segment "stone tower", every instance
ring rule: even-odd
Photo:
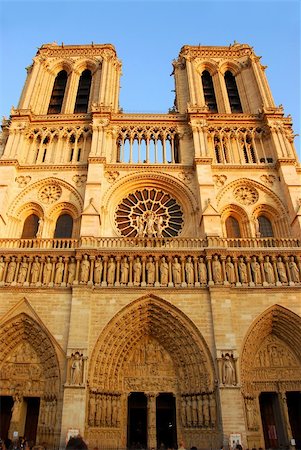
[[[59,46],[55,43],[42,45],[28,70],[28,74],[18,107],[12,109],[10,119],[3,122],[0,155],[0,321],[1,429],[4,437],[18,433],[39,444],[59,448],[70,434],[80,433],[91,445],[101,448],[149,448],[185,446],[203,449],[241,442],[244,446],[276,448],[290,444],[292,438],[300,448],[301,392],[301,248],[300,166],[294,148],[291,121],[274,102],[260,59],[249,45],[236,43],[229,47],[184,46],[173,63],[176,95],[174,105],[167,114],[128,114],[121,111],[118,100],[121,63],[112,44]]]

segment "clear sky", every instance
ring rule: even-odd
[[[285,114],[292,114],[294,132],[300,134],[300,0],[274,0],[206,1],[198,0],[192,1],[162,0],[144,1],[116,1],[46,0],[28,1],[0,0],[0,117],[4,116],[8,117],[12,105],[17,106],[26,75],[25,67],[30,65],[38,47],[45,43],[55,41],[66,44],[110,43],[114,45],[123,66],[121,82],[120,105],[125,112],[166,112],[173,106],[174,94],[174,81],[170,74],[172,70],[172,60],[177,58],[182,45],[228,45],[235,40],[240,43],[247,43],[254,47],[256,54],[262,56],[261,63],[268,66],[266,73],[276,105],[283,104]],[[300,156],[300,138],[296,137],[295,144]]]

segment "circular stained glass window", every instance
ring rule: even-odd
[[[152,188],[146,188],[142,190],[137,190],[123,199],[118,206],[115,213],[115,223],[122,236],[131,237],[171,237],[178,236],[183,226],[183,212],[181,207],[178,203],[176,199],[164,191]]]

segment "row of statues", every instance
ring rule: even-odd
[[[45,400],[44,399],[41,405],[41,409],[39,422],[41,427],[41,428],[45,428],[49,430],[54,430],[55,428],[56,422],[57,404],[57,400],[54,398]]]
[[[95,427],[118,427],[120,424],[120,395],[116,394],[106,393],[108,394],[91,394],[89,401],[89,413],[88,417],[89,425]]]
[[[181,419],[183,427],[187,427],[206,428],[214,428],[216,423],[216,406],[215,397],[213,393],[203,393],[201,394],[189,395],[185,395],[181,397]]]
[[[32,258],[24,256],[20,258],[13,256],[8,258],[0,257],[0,284],[22,285],[67,286],[78,284],[91,284],[103,286],[185,286],[190,287],[194,286],[219,284],[232,285],[277,285],[288,284],[292,285],[300,283],[301,264],[300,259],[296,262],[295,256],[284,257],[256,256],[234,258],[230,256],[225,257],[216,254],[212,257],[194,256],[181,257],[175,256],[147,256],[143,257],[111,256],[90,256],[86,254],[79,257],[49,257],[43,258],[36,256]]]

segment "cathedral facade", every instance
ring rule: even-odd
[[[165,114],[126,114],[118,107],[121,64],[112,44],[59,46],[55,43],[42,45],[29,69],[18,107],[11,110],[10,120],[3,120],[0,155],[0,397],[1,438],[22,436],[51,450],[64,446],[68,435],[80,433],[92,448],[107,449],[178,447],[216,448],[240,441],[245,448],[301,448],[301,222],[300,167],[294,147],[291,118],[275,105],[260,59],[249,45],[236,43],[230,47],[184,46],[173,63],[175,105]]]

